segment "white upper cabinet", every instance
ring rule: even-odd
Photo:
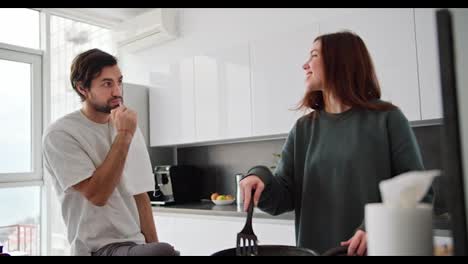
[[[150,142],[151,146],[163,146],[194,142],[196,140],[195,131],[194,83],[193,58],[188,58],[169,65],[160,65],[157,71],[152,72],[150,80],[151,84],[150,93]]]
[[[417,58],[415,39],[414,13],[412,9],[373,9],[365,12],[361,12],[325,20],[320,23],[320,33],[330,33],[346,29],[353,31],[359,35],[365,43],[371,55],[382,90],[382,99],[391,102],[401,108],[408,120],[412,121],[421,119]]]
[[[176,129],[176,124],[172,121],[178,116],[174,110],[174,104],[177,102],[176,97],[175,88],[171,86],[171,68],[169,64],[167,67],[159,72],[153,72],[150,76],[150,87],[149,91],[150,105],[150,146],[156,146],[165,145],[174,142],[175,138],[173,134]]]
[[[305,89],[305,75],[302,67],[308,58],[309,53],[315,38],[318,34],[318,25],[315,24],[308,27],[297,29],[291,29],[289,32],[261,37],[251,41],[251,61],[252,83],[252,101],[253,135],[258,136],[272,135],[288,133],[296,121],[303,113],[294,110],[304,95]]]
[[[123,97],[125,105],[131,109],[137,112],[138,121],[138,125],[143,135],[145,142],[148,147],[149,143],[149,136],[148,132],[149,132],[148,124],[149,118],[148,119],[149,111],[148,100],[149,94],[148,87],[146,86],[137,85],[132,83],[123,83],[124,90]]]
[[[195,94],[196,120],[196,127],[197,141],[212,140],[218,139],[221,134],[221,127],[220,118],[221,114],[219,110],[221,101],[221,90],[219,86],[220,80],[219,82],[218,66],[216,58],[207,56],[195,56],[194,61],[196,66],[195,71],[195,84],[196,90]]]
[[[194,60],[195,70],[195,99],[196,129],[197,141],[203,141],[238,138],[251,136],[251,124],[250,79],[249,48],[247,44],[243,44],[201,56],[195,56]]]
[[[435,119],[442,118],[442,105],[441,92],[440,75],[439,58],[437,37],[436,16],[436,8],[426,8],[422,9],[418,8],[415,10],[416,42],[418,59],[419,79],[421,98],[421,105],[422,119]]]
[[[389,101],[398,106],[410,121],[442,118],[442,111],[437,36],[435,20],[435,9],[387,9],[357,10],[344,15],[330,17],[299,27],[291,27],[287,32],[263,33],[240,40],[234,44],[220,43],[218,47],[211,45],[201,50],[191,50],[186,52],[187,57],[166,65],[151,65],[150,83],[150,146],[165,146],[198,143],[213,141],[243,139],[251,137],[270,137],[283,136],[289,132],[298,118],[304,115],[303,111],[296,110],[305,93],[305,74],[302,68],[307,59],[314,40],[318,35],[345,30],[350,30],[358,34],[364,41],[371,55],[381,87],[383,100]]]
[[[180,131],[178,132],[179,136],[179,143],[189,143],[196,140],[195,107],[195,102],[194,73],[194,62],[193,58],[187,58],[182,60],[179,64],[179,73],[176,77],[176,81],[178,81],[179,92],[178,97],[180,103],[173,106],[178,109],[179,120],[174,120],[172,121],[179,124]]]

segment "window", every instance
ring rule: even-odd
[[[0,188],[0,212],[2,212],[0,219],[0,245],[3,245],[3,250],[13,255],[39,255],[40,251],[40,186],[32,186],[30,187]]]
[[[38,183],[42,178],[41,145],[42,113],[42,57],[40,51],[32,52],[23,51],[19,47],[8,45],[0,45],[0,72],[5,74],[0,74],[0,97],[3,101],[0,105],[0,120],[2,120],[2,133],[0,133],[0,212],[2,212],[0,219],[0,244],[4,246],[3,250],[11,254],[20,255],[40,255],[40,220],[41,188]],[[10,187],[19,185],[36,185],[25,187]]]
[[[41,108],[42,96],[41,73],[42,75],[41,65],[42,59],[40,55],[5,49],[0,48],[0,72],[5,73],[0,75],[0,97],[3,101],[0,105],[0,118],[2,121],[2,133],[0,133],[0,183],[5,182],[14,182],[23,181],[40,180],[42,168],[40,147],[41,139],[41,127],[42,113]]]
[[[0,9],[0,84],[0,97],[3,101],[0,105],[0,120],[2,120],[2,133],[0,133],[0,213],[0,244],[5,252],[15,255],[39,255],[41,247],[40,213],[41,203],[41,189],[40,182],[42,178],[41,138],[42,130],[42,53],[39,49],[39,13],[33,10],[20,8],[14,9]]]
[[[21,46],[34,49],[39,49],[39,41],[40,39],[39,34],[40,30],[39,15],[37,11],[25,8],[0,8],[0,25],[9,25],[7,26],[0,26],[0,42],[7,43],[12,45]]]
[[[31,80],[30,76],[31,68],[31,64],[0,59],[0,73],[9,73],[0,75],[0,83],[4,84],[0,90],[0,98],[2,98],[2,104],[0,104],[0,119],[6,129],[0,135],[0,173],[4,173],[31,172],[31,91],[30,86]]]

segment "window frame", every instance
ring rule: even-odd
[[[43,112],[42,103],[43,99],[42,95],[43,83],[42,77],[43,73],[43,53],[41,50],[37,50],[1,43],[0,44],[0,59],[23,63],[27,63],[31,65],[31,130],[31,172],[17,173],[0,173],[0,185],[7,185],[12,186],[26,182],[42,182],[43,178],[42,153],[41,145]]]

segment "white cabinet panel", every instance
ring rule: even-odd
[[[249,53],[248,45],[245,44],[215,52],[201,56],[196,56],[194,60],[195,77],[194,81],[195,85],[196,133],[198,141],[247,137],[251,135],[250,80]]]
[[[157,235],[160,242],[164,242],[168,243],[172,245],[176,245],[177,241],[175,236],[174,236],[176,225],[175,227],[176,222],[174,217],[165,215],[162,215],[156,212],[157,213],[153,213],[153,217],[155,222]]]
[[[431,119],[442,118],[442,103],[441,92],[440,75],[439,58],[437,34],[435,8],[417,8],[415,10],[416,42],[418,62],[419,82],[421,97],[421,105],[422,119]]]
[[[371,55],[382,90],[382,99],[391,102],[400,107],[409,120],[421,120],[419,90],[417,70],[417,60],[415,40],[414,19],[413,9],[378,9],[334,18],[320,22],[320,33],[330,33],[345,29],[353,31],[359,35],[365,43]]]
[[[179,91],[178,98],[180,99],[180,103],[174,106],[174,108],[178,108],[180,120],[174,120],[172,121],[180,124],[179,137],[179,143],[189,143],[195,141],[196,137],[195,125],[195,106],[194,83],[194,77],[193,58],[188,58],[181,61],[179,65],[179,69],[178,78],[175,79],[179,81],[178,85]]]
[[[219,78],[218,67],[216,58],[207,56],[196,56],[194,60],[195,70],[195,84],[196,90],[195,94],[196,120],[196,129],[197,141],[212,140],[219,139],[221,132],[221,127],[220,118],[221,114],[219,110],[221,101],[221,89],[219,89]]]
[[[148,125],[149,117],[148,119],[149,112],[149,108],[148,104],[149,100],[149,96],[148,87],[134,84],[130,83],[123,83],[124,90],[123,99],[126,106],[133,110],[137,112],[138,121],[138,125],[143,135],[145,142],[148,147],[149,143],[149,138],[148,134],[149,132]]]
[[[245,218],[241,217],[211,216],[181,214],[169,213],[160,213],[156,212],[154,215],[158,234],[160,241],[171,243],[183,256],[196,255],[207,256],[224,249],[231,248],[236,246],[236,241],[237,233],[241,231],[245,223]],[[258,219],[253,219],[253,228],[259,240],[259,244],[268,245],[295,245],[294,221],[290,220]]]
[[[176,217],[176,229],[175,236],[178,242],[174,246],[180,249],[181,255],[191,256],[189,255],[210,255],[223,249],[234,247],[236,242],[236,236],[242,227],[240,227],[241,223],[235,219],[218,219],[207,217],[201,217],[192,216],[188,217]]]
[[[303,29],[293,29],[286,33],[271,35],[256,39],[251,41],[252,101],[253,123],[253,135],[258,136],[280,134],[288,133],[297,119],[302,115],[302,112],[291,110],[296,107],[305,93],[305,76],[302,67],[307,59],[314,40],[318,33],[318,25],[314,25]]]
[[[259,241],[259,244],[268,245],[285,245],[296,246],[295,235],[295,227],[292,220],[288,223],[283,221],[283,223],[263,222],[258,222],[258,219],[254,220],[253,227]]]
[[[250,74],[249,51],[248,44],[237,49],[228,51],[224,56],[223,61],[223,65],[224,71],[221,71],[221,83],[225,85],[225,118],[226,126],[225,137],[230,138],[248,137],[252,135],[251,108],[251,95]]]
[[[174,111],[177,100],[174,86],[172,85],[171,76],[171,68],[169,64],[165,67],[161,67],[161,71],[152,73],[150,78],[151,86],[149,90],[150,104],[150,146],[157,146],[175,143],[176,139],[174,132],[177,128],[177,124],[173,121],[177,116],[177,112]]]
[[[158,71],[152,72],[150,80],[151,84],[150,93],[150,137],[151,146],[159,146],[172,145],[191,142],[195,142],[195,116],[193,76],[193,58],[187,58],[173,64],[163,65],[158,66]]]

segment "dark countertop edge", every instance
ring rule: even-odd
[[[433,236],[442,237],[452,237],[452,231],[448,229],[445,229],[433,228]]]
[[[246,212],[239,211],[235,205],[218,207],[220,206],[212,206],[210,203],[212,202],[201,202],[199,203],[194,203],[183,205],[159,206],[153,205],[151,210],[155,213],[161,212],[162,213],[189,214],[205,216],[237,217],[246,219]],[[294,212],[290,212],[286,213],[276,216],[271,215],[267,213],[260,211],[256,207],[253,217],[260,219],[279,220],[283,220],[294,221],[295,217]]]
[[[431,119],[421,120],[411,121],[409,122],[411,127],[417,127],[430,126],[439,125],[443,125],[443,119],[441,118],[437,118],[435,119]]]

